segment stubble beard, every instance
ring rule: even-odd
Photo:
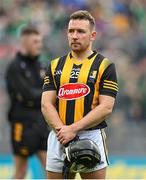
[[[83,46],[81,44],[76,47],[73,46],[76,46],[71,44],[70,46],[72,51],[76,53],[82,53],[86,51],[89,47],[89,45]],[[79,46],[79,47],[78,48],[78,46]]]

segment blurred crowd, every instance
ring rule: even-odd
[[[15,53],[19,45],[17,41],[22,27],[29,23],[36,25],[40,30],[44,36],[44,48],[41,60],[45,63],[51,59],[66,53],[68,51],[68,47],[66,35],[66,28],[69,14],[78,9],[85,9],[90,11],[95,18],[98,35],[97,40],[94,45],[95,49],[101,52],[117,65],[117,72],[120,86],[115,113],[125,119],[136,121],[142,121],[146,119],[146,109],[145,111],[146,103],[146,67],[145,69],[146,61],[146,0],[103,0],[58,0],[1,0],[0,5],[0,96],[4,97],[0,99],[0,108],[5,107],[1,111],[6,107],[3,104],[6,100],[3,95],[5,86],[4,77],[4,72],[9,62]]]

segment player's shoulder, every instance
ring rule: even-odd
[[[111,59],[110,59],[102,54],[98,53],[97,56],[96,60],[97,58],[98,62],[99,60],[101,64],[105,64],[108,65],[114,64]]]
[[[51,60],[51,65],[56,64],[60,62],[65,60],[68,54],[62,56],[58,56],[57,58]]]
[[[51,65],[55,64],[56,63],[60,60],[60,57],[58,57],[53,59],[52,59],[50,63],[51,63]]]

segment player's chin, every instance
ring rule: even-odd
[[[80,52],[82,50],[80,49],[82,48],[78,47],[71,46],[72,51],[76,52]]]

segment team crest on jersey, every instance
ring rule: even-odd
[[[96,78],[97,71],[92,71],[90,74],[90,78]]]
[[[61,99],[68,100],[72,100],[86,96],[89,94],[90,90],[89,86],[85,84],[81,83],[70,83],[66,84],[60,87],[58,94],[58,98]]]
[[[90,82],[94,84],[96,80],[97,72],[98,71],[91,71],[88,82]]]

